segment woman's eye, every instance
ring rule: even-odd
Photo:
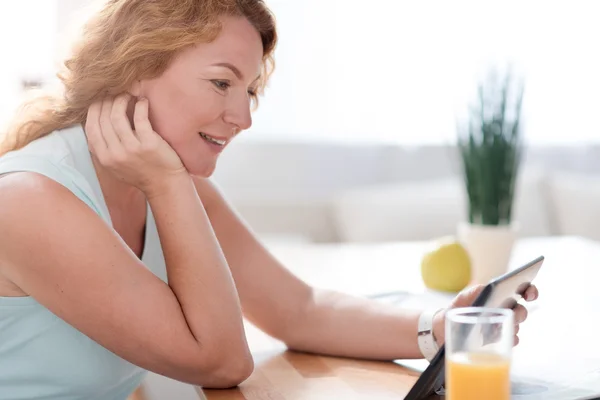
[[[225,90],[229,88],[230,87],[230,83],[226,81],[217,80],[213,80],[212,82],[217,88],[221,90]]]
[[[221,80],[212,80],[213,85],[218,89],[222,91],[225,91],[231,87],[231,83],[229,81]],[[259,95],[257,89],[252,88],[254,89],[248,89],[247,93],[250,97],[255,98]]]

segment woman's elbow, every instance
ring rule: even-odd
[[[208,389],[226,389],[238,386],[241,383],[248,379],[254,370],[254,362],[250,356],[249,358],[241,360],[224,361],[224,362],[212,371],[203,379],[197,383],[198,385]]]
[[[225,389],[235,387],[245,381],[252,373],[254,369],[254,363],[252,358],[249,354],[242,357],[229,357],[217,361],[208,367],[206,365],[202,365],[199,371],[196,372],[193,384],[206,388]]]

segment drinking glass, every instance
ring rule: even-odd
[[[514,315],[513,310],[502,308],[468,307],[449,310],[446,316],[445,345],[445,391],[447,400],[509,400],[511,391],[510,382],[510,369],[514,330]]]

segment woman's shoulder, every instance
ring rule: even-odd
[[[87,140],[80,124],[52,132],[29,143],[20,149],[12,151],[0,157],[0,175],[17,172],[33,172],[44,176],[63,185],[100,214],[98,195],[95,191],[95,173],[87,145]]]
[[[79,150],[83,146],[76,146],[77,142],[85,139],[85,135],[80,125],[74,125],[66,128],[54,131],[42,137],[36,139],[19,149],[11,151],[0,157],[0,164],[7,160],[20,159],[37,159],[50,161],[55,164],[59,164],[70,161],[73,157],[73,153]]]

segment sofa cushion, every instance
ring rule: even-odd
[[[342,240],[362,242],[402,240],[425,240],[454,233],[458,222],[465,218],[464,195],[457,180],[442,180],[436,181],[402,183],[351,190],[338,197],[334,202],[334,218],[337,224],[338,232]]]
[[[553,175],[549,181],[549,197],[552,209],[553,221],[559,234],[584,236],[596,240],[600,240],[600,177],[594,176],[570,173],[561,173]]]
[[[449,179],[412,182],[405,182],[361,188],[344,192],[334,200],[334,218],[338,233],[342,240],[364,242],[399,240],[428,240],[447,235],[454,235],[459,221],[465,220],[467,215],[466,200],[463,183],[458,177]],[[545,176],[540,170],[531,169],[523,171],[518,180],[515,201],[514,219],[520,223],[520,236],[542,236],[551,234],[551,225],[548,216],[548,209],[546,198]]]

